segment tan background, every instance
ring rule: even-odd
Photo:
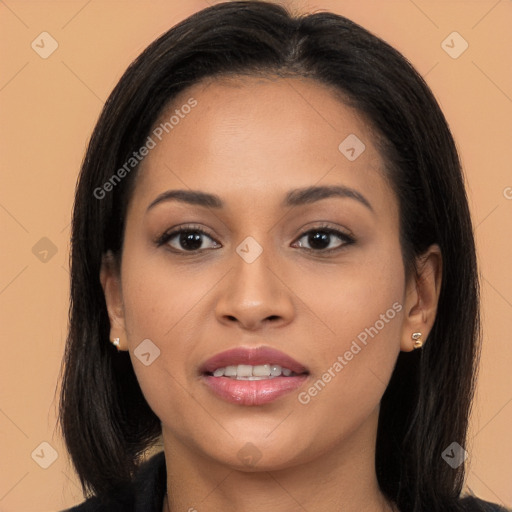
[[[0,78],[1,139],[0,224],[2,262],[0,269],[1,352],[0,361],[0,512],[58,510],[82,500],[81,494],[56,427],[56,387],[67,328],[69,225],[75,181],[88,138],[105,99],[127,66],[152,40],[191,13],[207,6],[207,1],[32,1],[0,0],[1,73]],[[512,391],[510,365],[512,361],[511,319],[512,315],[512,63],[512,0],[441,1],[413,0],[379,1],[288,1],[298,9],[329,9],[353,19],[394,45],[410,59],[435,92],[454,132],[465,167],[481,265],[484,324],[484,344],[481,373],[468,450],[469,454],[468,488],[481,497],[512,507]],[[441,43],[455,30],[470,44],[467,50],[455,60],[446,53]],[[46,31],[58,42],[58,49],[45,60],[31,48],[32,40],[48,49],[50,41],[37,36]],[[57,460],[45,470],[40,465],[51,461],[52,450],[46,446],[36,449],[44,441],[57,451]],[[462,40],[447,40],[453,51],[461,48]]]

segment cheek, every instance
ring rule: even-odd
[[[202,285],[197,288],[190,286],[190,281],[178,275],[162,275],[163,269],[156,265],[140,267],[134,263],[133,267],[127,261],[126,270],[126,278],[123,288],[126,334],[133,367],[141,389],[150,407],[160,419],[172,418],[175,426],[182,423],[182,412],[190,407],[190,397],[186,375],[186,369],[191,367],[191,355],[193,348],[195,331],[193,325],[198,322],[194,315],[194,306],[205,292]]]
[[[123,263],[123,298],[125,314],[125,324],[130,348],[134,348],[136,343],[142,338],[150,338],[162,345],[168,344],[167,340],[176,340],[176,334],[189,314],[196,314],[197,306],[215,283],[215,276],[208,272],[170,263],[163,250],[157,253],[148,254],[137,248],[126,252],[127,256]]]
[[[316,359],[319,363],[313,368],[314,378],[310,386],[299,395],[298,400],[315,417],[329,417],[336,411],[337,423],[331,432],[333,436],[352,430],[377,407],[389,381],[400,350],[400,340],[404,313],[403,300],[405,281],[400,251],[389,247],[384,251],[374,253],[345,268],[341,267],[328,279],[316,279],[315,293],[309,293],[311,307],[322,320],[322,336],[318,335],[314,338]]]
[[[198,340],[207,339],[212,317],[205,318],[205,311],[214,309],[208,297],[219,278],[219,273],[213,269],[201,271],[181,268],[170,264],[163,252],[158,255],[145,253],[137,247],[127,247],[123,261],[122,277],[126,335],[133,367],[143,393],[149,405],[160,418],[167,416],[175,418],[173,423],[179,423],[183,410],[190,409],[190,378],[194,374],[198,359],[203,356],[199,351]],[[149,352],[151,356],[139,357]]]
[[[304,269],[293,279],[295,292],[309,309],[305,313],[309,323],[320,335],[315,342],[315,347],[318,342],[326,344],[321,352],[342,348],[361,333],[360,339],[364,342],[365,333],[368,329],[374,332],[373,326],[378,330],[381,337],[399,342],[401,319],[400,311],[402,307],[405,284],[405,279],[400,248],[382,244],[380,250],[360,252],[339,264],[318,270]]]

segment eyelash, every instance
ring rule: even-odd
[[[296,238],[295,244],[305,236],[309,234],[321,232],[338,237],[343,243],[337,247],[329,249],[314,249],[306,247],[301,248],[311,253],[316,253],[316,255],[326,255],[339,251],[356,242],[355,238],[351,234],[345,233],[326,224],[323,224],[304,231]],[[155,240],[156,247],[161,247],[177,236],[183,233],[190,232],[206,236],[216,243],[220,245],[211,235],[199,226],[191,225],[178,228],[174,228],[165,232]],[[189,251],[170,248],[174,252],[183,255],[195,255],[202,251],[212,249],[198,249]]]

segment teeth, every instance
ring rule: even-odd
[[[236,376],[239,377],[249,377],[253,376],[252,371],[252,366],[250,365],[238,365],[237,369],[236,370]]]
[[[229,366],[224,368],[224,375],[227,376],[235,376],[236,378],[237,372],[237,367],[235,366]]]
[[[273,376],[277,376],[281,375],[282,371],[282,368],[278,365],[271,365],[270,370],[270,375]]]
[[[259,365],[252,367],[248,367],[252,369],[251,370],[252,376],[258,377],[265,376],[270,376],[271,374],[270,365],[268,364],[264,364],[266,365]]]
[[[213,377],[222,377],[222,376],[234,378],[238,380],[262,380],[264,379],[278,377],[282,375],[288,377],[295,374],[290,370],[275,364],[251,365],[241,364],[237,366],[229,366],[216,369],[213,373]]]

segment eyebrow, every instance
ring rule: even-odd
[[[304,188],[295,189],[287,193],[282,204],[283,207],[298,206],[315,202],[324,199],[333,197],[348,198],[355,200],[367,207],[370,211],[374,211],[369,201],[359,192],[349,187],[343,186],[313,186]],[[148,206],[147,211],[148,211],[158,204],[173,200],[189,204],[203,206],[209,208],[221,209],[224,205],[224,201],[217,195],[193,190],[170,190],[161,194]]]

